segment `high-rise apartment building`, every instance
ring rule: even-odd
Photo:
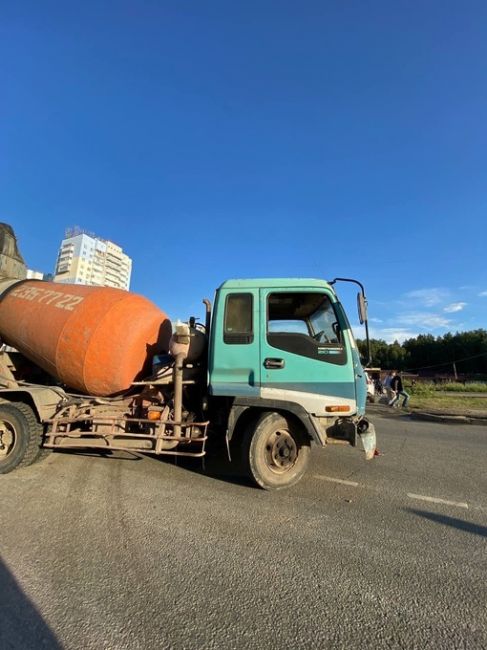
[[[55,272],[54,281],[58,282],[105,286],[128,290],[130,285],[132,261],[123,251],[121,247],[112,242],[100,238],[79,228],[67,229],[59,250]]]

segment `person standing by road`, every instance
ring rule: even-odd
[[[392,371],[388,371],[386,376],[384,380],[384,384],[383,385],[386,391],[387,397],[388,402],[392,401],[393,397],[394,399],[395,394],[392,388]]]
[[[402,395],[403,399],[402,408],[408,407],[407,406],[410,395],[404,390],[401,377],[395,369],[392,373],[391,388],[395,393],[395,395],[392,400],[389,401],[389,406],[393,407]]]

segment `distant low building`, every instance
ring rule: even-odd
[[[26,279],[31,279],[44,280],[46,275],[42,272],[30,269],[27,269]]]
[[[132,259],[124,253],[121,247],[113,242],[106,240],[78,228],[67,229],[59,250],[54,278],[55,282],[112,287],[128,290],[130,286]]]

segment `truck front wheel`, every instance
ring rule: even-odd
[[[18,467],[30,465],[36,459],[40,451],[42,428],[31,408],[27,405],[19,402],[1,402],[0,407],[0,474],[5,474]]]
[[[243,447],[245,468],[250,477],[261,487],[268,490],[275,490],[289,487],[297,483],[305,473],[309,459],[310,451],[309,440],[297,426],[278,413],[268,412],[260,416],[256,423],[250,426],[245,435]]]

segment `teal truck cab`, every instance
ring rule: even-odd
[[[294,485],[305,473],[312,443],[322,446],[335,443],[363,446],[367,460],[375,454],[375,429],[365,416],[366,378],[348,319],[334,289],[335,281],[290,278],[280,279],[227,280],[217,290],[213,307],[206,299],[206,325],[198,325],[195,318],[175,326],[167,354],[154,357],[153,374],[135,382],[126,394],[100,398],[74,393],[54,379],[40,381],[38,372],[29,377],[24,358],[20,365],[15,352],[0,352],[0,474],[36,460],[39,448],[91,448],[183,456],[204,456],[209,442],[214,441],[213,449],[226,450],[236,471],[244,471],[256,484],[265,489],[278,489]],[[365,293],[359,282],[359,316],[368,336]],[[59,285],[58,292],[69,291],[69,285]]]
[[[366,380],[356,343],[350,325],[331,283],[322,280],[287,278],[281,279],[231,280],[222,284],[217,291],[211,323],[208,365],[208,391],[217,412],[228,412],[226,434],[230,443],[236,436],[248,472],[262,488],[277,488],[290,485],[298,481],[305,471],[312,441],[321,446],[331,442],[347,441],[354,446],[360,437],[367,457],[372,459],[375,449],[375,433],[373,425],[365,418]],[[360,320],[366,323],[365,297],[362,291],[359,295]]]

